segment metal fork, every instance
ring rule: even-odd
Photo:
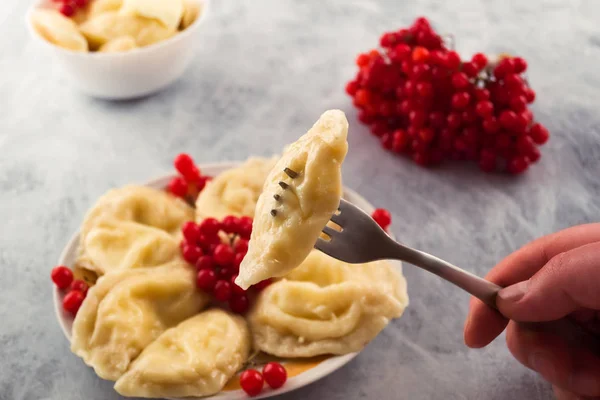
[[[395,241],[365,212],[356,206],[342,199],[337,213],[331,217],[331,221],[340,226],[340,231],[329,225],[322,229],[327,238],[320,237],[314,247],[332,257],[351,264],[356,264],[385,259],[395,259],[407,262],[433,273],[466,291],[479,299],[492,308],[497,309],[496,304],[497,294],[501,287],[434,256],[399,243]]]

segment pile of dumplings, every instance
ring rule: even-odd
[[[65,17],[57,10],[51,6],[38,8],[31,15],[31,23],[39,35],[52,44],[74,51],[83,52],[93,51],[102,52],[122,52],[151,45],[165,40],[188,28],[202,13],[202,0],[92,0],[89,5],[79,11],[71,18]]]
[[[186,263],[180,255],[181,225],[187,221],[229,215],[251,215],[267,175],[276,160],[254,158],[239,167],[226,171],[208,183],[197,200],[196,209],[165,192],[147,187],[129,186],[112,190],[99,199],[86,216],[81,228],[79,253],[76,266],[98,277],[74,319],[70,350],[93,368],[99,377],[115,382],[115,390],[124,396],[154,398],[177,397],[201,397],[217,393],[247,365],[250,357],[258,352],[284,358],[304,358],[322,355],[340,355],[359,351],[375,337],[392,319],[400,317],[408,303],[405,280],[398,268],[382,262],[359,265],[349,265],[314,250],[300,266],[259,293],[247,315],[243,317],[213,306],[210,297],[196,288],[194,267]]]

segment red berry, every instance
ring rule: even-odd
[[[238,223],[238,228],[237,233],[244,239],[245,239],[249,240],[251,235],[252,229],[253,219],[249,217],[245,216],[244,216],[242,217],[241,217]]]
[[[240,314],[244,314],[248,311],[249,307],[249,300],[247,296],[248,295],[242,294],[244,295],[234,295],[229,301],[229,306],[231,310],[235,313]]]
[[[409,45],[408,45],[404,43],[401,43],[397,45],[390,51],[389,56],[391,60],[397,62],[402,61],[406,59],[410,56],[412,51]]]
[[[174,161],[174,165],[176,169],[181,175],[185,176],[191,169],[195,167],[195,164],[192,158],[188,154],[184,153],[179,153],[176,157]]]
[[[424,112],[420,111],[412,111],[409,113],[409,117],[410,125],[414,127],[419,128],[423,126],[425,122],[426,116]]]
[[[248,240],[244,239],[240,239],[236,241],[234,245],[234,251],[236,254],[239,253],[246,254],[248,250]]]
[[[455,129],[459,128],[462,123],[462,121],[461,114],[455,112],[451,112],[450,114],[449,112],[447,119],[447,123],[449,127]]]
[[[535,123],[531,128],[529,132],[529,134],[535,143],[539,144],[543,144],[547,142],[549,138],[549,133],[547,129],[543,125],[539,123]]]
[[[391,222],[391,215],[388,210],[381,208],[377,208],[372,214],[372,218],[378,223],[381,228],[385,230],[386,229],[390,226]]]
[[[236,280],[238,275],[236,274],[231,277],[230,280],[232,291],[234,295],[244,295],[246,294],[246,290],[243,289],[236,284],[235,281]]]
[[[384,133],[381,137],[381,141],[382,147],[384,147],[386,149],[391,150],[393,146],[393,134],[390,132],[386,132],[388,133]]]
[[[81,8],[85,7],[88,3],[88,0],[74,0],[74,3],[77,7]]]
[[[541,154],[538,148],[537,147],[533,147],[530,152],[527,156],[531,163],[535,163],[536,162],[540,159],[541,155]]]
[[[183,235],[187,242],[191,243],[195,243],[197,242],[200,235],[200,231],[199,227],[196,223],[192,221],[187,221],[182,227],[182,231]]]
[[[70,4],[68,4],[64,3],[66,4],[61,5],[59,9],[60,13],[61,13],[66,17],[70,17],[74,15],[75,11],[74,7]]]
[[[446,116],[441,112],[431,112],[429,115],[429,124],[434,128],[443,128],[446,122]]]
[[[507,88],[513,92],[521,92],[525,89],[523,81],[520,77],[519,75],[513,73],[506,75],[504,78],[504,84]]]
[[[478,88],[474,91],[475,97],[478,101],[489,100],[490,98],[490,91],[484,88]]]
[[[527,136],[520,136],[517,140],[517,141],[516,145],[518,153],[522,155],[528,156],[536,147],[531,137]]]
[[[427,153],[417,152],[416,153],[412,155],[414,156],[412,158],[415,163],[421,166],[425,167],[429,165],[430,163],[430,159]]]
[[[217,301],[223,302],[227,302],[231,298],[232,292],[231,282],[224,280],[218,280],[214,286],[213,295]]]
[[[523,58],[519,57],[515,57],[513,60],[513,64],[514,72],[519,74],[525,72],[527,68],[527,63]]]
[[[271,388],[276,389],[282,387],[285,383],[287,379],[287,372],[285,368],[281,364],[277,362],[270,362],[264,366],[262,372],[265,381]]]
[[[272,279],[266,279],[262,281],[261,281],[251,287],[253,288],[260,292],[273,283]]]
[[[447,58],[446,54],[441,50],[434,50],[430,52],[430,62],[433,64],[440,66],[445,66]]]
[[[419,135],[420,138],[423,142],[428,143],[432,142],[435,137],[435,131],[431,128],[425,127],[420,130]]]
[[[187,194],[188,190],[188,186],[186,181],[181,177],[174,177],[169,183],[167,188],[170,193],[178,197],[185,197]]]
[[[60,289],[65,289],[69,287],[73,281],[73,273],[68,267],[60,265],[52,269],[51,274],[51,278],[55,285]]]
[[[364,54],[364,53],[358,56],[356,60],[356,64],[360,67],[366,66],[370,61],[370,57],[368,54]]]
[[[217,235],[217,234],[221,228],[221,225],[217,219],[213,218],[206,218],[199,224],[198,228],[199,232],[205,235],[209,236],[213,236]]]
[[[189,263],[195,265],[198,260],[203,254],[203,253],[202,249],[194,244],[190,243],[188,243],[182,247],[182,255],[185,260]]]
[[[483,118],[488,117],[492,115],[494,110],[493,103],[489,101],[481,101],[476,104],[475,110],[477,114]]]
[[[526,97],[527,103],[532,103],[535,101],[536,95],[535,90],[534,92],[531,88],[527,88],[524,93],[525,97]]]
[[[461,89],[466,88],[469,84],[469,79],[467,75],[465,73],[461,72],[457,72],[452,75],[452,85],[457,89]]]
[[[472,58],[472,62],[481,70],[482,69],[486,66],[488,61],[486,56],[484,54],[480,53],[476,53]]]
[[[462,70],[467,76],[472,78],[476,77],[480,70],[478,66],[471,62],[467,62],[462,65]]]
[[[505,110],[500,114],[499,121],[501,126],[507,129],[512,129],[515,125],[517,121],[517,115],[514,111]]]
[[[239,218],[238,218],[234,216],[227,216],[222,220],[221,225],[221,229],[225,232],[230,234],[237,233],[238,226],[239,222]]]
[[[493,134],[499,131],[500,127],[499,123],[495,117],[491,116],[491,117],[485,119],[482,124],[484,131],[490,134]]]
[[[383,34],[380,39],[380,45],[385,48],[388,48],[394,46],[398,40],[397,34],[393,32],[389,32]]]
[[[241,263],[246,255],[245,253],[236,253],[234,257],[233,264],[233,268],[238,269],[241,264]]]
[[[73,281],[70,286],[70,290],[73,291],[77,291],[81,292],[85,297],[89,289],[89,286],[85,281],[77,279],[78,280],[73,280]]]
[[[405,82],[403,89],[403,95],[407,97],[411,97],[415,94],[416,88],[416,82],[411,80],[409,80]]]
[[[211,255],[205,255],[200,257],[199,257],[195,265],[198,271],[206,269],[211,270],[215,268],[215,263]]]
[[[359,89],[355,94],[354,101],[360,106],[367,106],[370,101],[370,96],[369,92],[365,89]]]
[[[514,96],[510,101],[510,106],[512,110],[516,112],[520,112],[525,110],[527,106],[527,101],[525,97],[525,96],[520,95],[518,96]]]
[[[245,392],[250,396],[255,396],[259,394],[262,390],[264,382],[263,376],[257,371],[253,369],[249,369],[242,372],[240,376],[240,385]]]
[[[403,151],[406,147],[408,143],[409,138],[407,132],[401,129],[399,130],[394,131],[393,136],[393,140],[392,147],[393,151],[398,152],[398,153]]]
[[[412,60],[416,62],[426,62],[429,58],[429,54],[430,56],[429,50],[423,47],[417,47],[416,46],[412,52]]]
[[[198,288],[208,293],[212,292],[215,287],[217,280],[216,274],[213,270],[209,269],[202,269],[198,271],[196,282]]]
[[[214,260],[218,265],[223,266],[228,266],[232,264],[235,255],[231,247],[227,244],[220,244],[215,248],[213,256]]]
[[[63,309],[67,312],[71,313],[72,315],[76,315],[84,300],[85,296],[81,291],[73,290],[66,294],[63,300]]]
[[[370,130],[372,134],[378,137],[380,137],[384,135],[389,130],[388,126],[386,122],[379,120],[381,121],[376,121],[370,126]]]
[[[359,121],[363,123],[368,125],[374,121],[374,115],[366,110],[360,110],[358,113],[358,117]]]
[[[513,60],[510,58],[503,58],[498,64],[494,70],[494,75],[497,79],[501,79],[505,77],[506,75],[514,72],[514,67]]]
[[[479,165],[482,170],[486,172],[491,172],[495,170],[496,168],[496,155],[493,151],[484,149],[481,153],[480,156]]]
[[[446,67],[451,70],[457,70],[459,67],[461,62],[460,57],[457,52],[453,51],[449,51],[447,55],[446,60]]]
[[[433,87],[431,83],[427,82],[418,82],[416,86],[416,93],[421,97],[428,98],[432,96],[433,94]]]
[[[464,109],[468,105],[470,101],[470,97],[469,93],[465,92],[458,92],[453,95],[451,100],[452,108],[459,110]]]
[[[526,157],[522,156],[516,156],[509,160],[507,166],[507,170],[512,174],[519,174],[524,172],[528,167],[528,160]]]
[[[359,87],[359,85],[357,81],[351,81],[347,83],[346,88],[346,92],[351,96],[353,96],[355,94]]]

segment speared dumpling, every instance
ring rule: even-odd
[[[331,110],[324,113],[307,133],[286,148],[283,155],[269,174],[257,203],[251,238],[247,255],[242,262],[236,283],[243,289],[268,278],[283,276],[297,266],[307,257],[330,218],[338,208],[342,191],[341,166],[348,149],[347,139],[348,123],[343,112],[338,110]]]
[[[76,24],[70,19],[64,16],[55,10],[49,9],[40,9],[33,10],[31,17],[31,22],[37,33],[49,42],[63,48],[75,51],[88,52],[88,44],[84,36],[80,33]]]
[[[159,398],[170,397],[198,397],[211,395],[219,392],[227,382],[242,366],[247,360],[250,349],[250,335],[245,321],[242,317],[233,315],[218,309],[212,309],[193,317],[166,331],[154,342],[149,345],[132,364],[129,370],[115,383],[115,390],[125,396]]]
[[[300,267],[287,277],[269,286],[259,296],[249,318],[255,348],[278,357],[309,357],[325,354],[344,354],[359,351],[368,343],[393,319],[401,316],[408,302],[405,280],[399,272],[385,262],[378,262],[361,265],[349,265],[331,258],[314,250]]]
[[[136,358],[142,350],[157,338],[161,333],[202,310],[207,304],[209,300],[208,296],[198,291],[195,285],[193,270],[183,262],[175,262],[153,269],[121,271],[102,276],[89,291],[73,323],[71,347],[72,352],[81,357],[103,379],[116,380],[128,369],[130,362]]]
[[[229,215],[253,217],[257,201],[261,192],[268,174],[276,162],[275,158],[251,158],[238,167],[227,170],[217,176],[213,180],[209,181],[198,197],[196,204],[197,221],[200,222],[205,218],[211,217],[221,219]]]

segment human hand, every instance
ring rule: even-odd
[[[548,330],[533,330],[521,322],[555,321],[568,317],[586,330],[595,334],[594,344],[600,345],[600,223],[577,226],[543,237],[525,246],[505,259],[490,271],[486,279],[504,287],[498,294],[497,305],[502,315],[486,306],[479,300],[472,298],[464,332],[465,342],[471,348],[485,347],[506,328],[507,346],[515,358],[524,365],[538,372],[554,386],[557,398],[561,400],[600,398],[600,356],[586,342],[574,347],[563,336]]]

